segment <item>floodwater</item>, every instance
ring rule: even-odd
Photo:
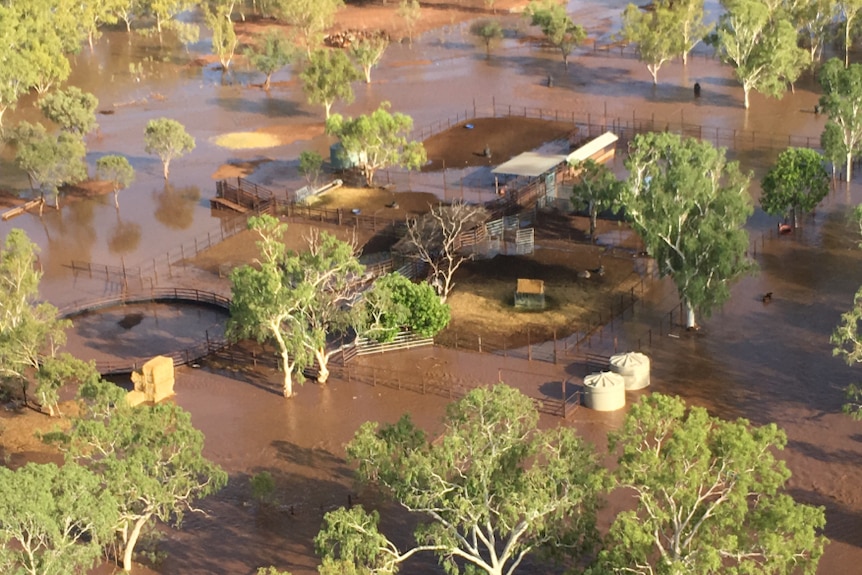
[[[783,455],[793,473],[789,488],[797,498],[827,507],[827,534],[831,539],[818,574],[850,573],[862,558],[862,426],[840,414],[841,388],[859,376],[832,356],[828,337],[862,280],[857,230],[847,214],[862,197],[858,178],[848,187],[840,184],[796,233],[776,238],[772,233],[776,221],[758,210],[749,224],[760,272],[737,283],[731,300],[693,335],[667,326],[667,313],[678,305],[671,285],[657,281],[630,318],[592,344],[595,351],[608,351],[615,337],[620,349],[641,347],[653,358],[652,390],[677,393],[723,417],[746,417],[759,424],[774,421],[788,432],[789,444]],[[116,291],[119,286],[69,270],[72,260],[131,267],[144,264],[180,244],[220,226],[207,204],[215,189],[210,175],[224,162],[268,157],[277,160],[251,178],[277,189],[296,175],[283,171],[304,148],[329,153],[325,137],[264,150],[227,151],[210,142],[224,132],[322,122],[322,110],[307,105],[289,71],[273,79],[282,83],[268,95],[246,83],[261,80],[241,72],[224,85],[218,72],[192,65],[183,50],[159,50],[152,41],[108,32],[93,52],[82,51],[71,82],[95,93],[110,115],[100,115],[101,131],[89,137],[89,164],[105,153],[126,153],[138,172],[136,183],[121,193],[119,212],[109,196],[75,202],[43,216],[25,215],[0,224],[0,237],[13,227],[22,227],[42,247],[43,296],[57,305]],[[353,485],[342,447],[363,420],[395,421],[405,411],[433,431],[447,400],[335,380],[326,387],[306,384],[293,401],[278,397],[276,373],[254,375],[183,369],[178,373],[177,399],[207,436],[206,453],[231,472],[231,485],[202,506],[209,514],[187,516],[182,532],[167,531],[162,547],[168,555],[154,573],[253,573],[256,567],[273,564],[299,575],[316,573],[311,541],[324,511],[347,502],[374,502]],[[819,139],[825,119],[812,114],[817,99],[813,78],[806,76],[780,102],[753,94],[751,111],[742,109],[742,92],[726,69],[699,47],[686,69],[679,63],[665,64],[654,87],[648,72],[630,55],[579,50],[565,71],[558,54],[507,38],[489,57],[471,43],[467,24],[455,24],[420,36],[412,46],[392,45],[370,86],[356,84],[356,102],[335,110],[352,115],[372,110],[384,99],[423,126],[474,107],[487,111],[493,103],[590,115],[598,121],[648,119],[658,125],[683,122],[713,129],[748,131],[746,140],[717,142],[743,150],[732,155],[759,177],[780,150],[757,138],[774,133]],[[373,360],[400,370],[427,364],[416,376],[495,382],[497,375],[537,394],[555,388],[574,368],[425,348]],[[143,152],[142,133],[147,120],[161,116],[180,119],[197,139],[196,151],[172,163],[170,187],[163,183],[159,162]],[[122,332],[121,318],[79,318],[79,328],[125,352],[120,336],[143,334],[150,323],[178,338],[181,321],[170,323],[161,311]],[[570,3],[571,12],[600,42],[608,41],[624,1]],[[580,409],[571,423],[600,447],[608,430],[618,426],[623,414],[599,414]],[[280,490],[275,508],[262,509],[249,499],[248,477],[263,470],[272,471]],[[8,166],[8,157],[2,165],[3,183],[24,188],[24,179]],[[5,116],[8,123],[37,114],[27,101]],[[402,515],[384,514],[388,532],[405,532]],[[141,74],[130,74],[129,63],[146,57]],[[436,572],[424,562],[408,570],[412,573]],[[695,101],[691,87],[696,80],[703,86],[703,96]],[[760,301],[763,292],[775,294],[769,305]],[[226,291],[225,282],[205,288]],[[524,28],[516,16],[504,21]],[[546,87],[547,76],[554,75],[554,88]],[[205,40],[191,51],[207,51]]]
[[[207,306],[182,303],[147,303],[120,305],[84,313],[72,317],[73,327],[67,330],[67,349],[80,359],[101,362],[120,362],[124,360],[147,359],[156,355],[178,352],[196,346],[210,339],[219,341],[224,335],[226,315],[224,311]]]

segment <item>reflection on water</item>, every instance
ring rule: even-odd
[[[169,228],[183,230],[190,227],[194,219],[194,211],[201,197],[200,189],[196,186],[189,186],[177,189],[167,183],[161,192],[153,192],[156,202],[155,216],[157,220]]]
[[[205,341],[207,337],[216,338],[223,336],[226,316],[224,311],[209,307],[190,304],[161,304],[151,303],[125,305],[86,313],[72,318],[73,327],[68,331],[68,348],[76,356],[86,360],[108,361],[119,358],[143,358],[185,349]]]
[[[120,215],[120,211],[118,208],[117,213],[117,223],[112,229],[108,241],[108,247],[111,253],[122,255],[128,254],[137,250],[141,238],[142,232],[141,225],[133,221],[123,220]]]

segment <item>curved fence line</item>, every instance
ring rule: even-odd
[[[201,290],[181,288],[157,288],[147,292],[137,293],[126,293],[114,296],[74,303],[58,310],[58,315],[63,319],[91,311],[127,304],[157,302],[181,302],[210,306],[229,311],[231,300],[218,294]],[[172,358],[174,366],[191,364],[209,355],[225,349],[230,343],[223,337],[211,338],[206,331],[206,340],[181,350],[160,354]],[[95,361],[96,369],[103,376],[130,373],[140,368],[149,358],[130,358],[116,361]]]
[[[75,302],[58,309],[59,317],[66,318],[90,311],[121,305],[136,303],[157,302],[167,301],[172,302],[184,302],[195,303],[213,306],[225,310],[230,310],[231,299],[215,293],[196,289],[184,288],[155,288],[146,292],[126,293],[108,297]]]

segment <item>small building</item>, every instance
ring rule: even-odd
[[[517,286],[514,298],[514,304],[516,308],[536,310],[537,309],[545,309],[546,301],[545,303],[544,280],[519,278],[517,281]]]

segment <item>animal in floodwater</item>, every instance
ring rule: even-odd
[[[125,315],[123,319],[117,322],[120,326],[127,330],[132,328],[138,325],[142,322],[144,315],[143,313],[131,313],[126,315]]]
[[[768,303],[772,301],[773,293],[774,292],[768,292],[762,296],[761,301],[764,303]]]

